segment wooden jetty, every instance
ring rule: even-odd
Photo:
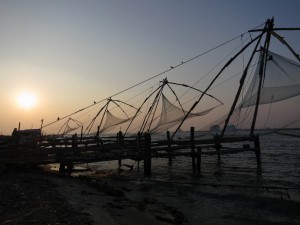
[[[199,139],[195,138],[195,132],[193,126],[190,131],[190,138],[187,140],[171,140],[169,131],[167,133],[166,140],[153,140],[150,133],[139,133],[135,136],[131,137],[124,136],[121,132],[114,136],[98,137],[100,136],[85,137],[74,135],[72,137],[56,138],[43,137],[37,142],[35,146],[26,147],[18,146],[8,146],[0,150],[0,163],[8,165],[37,165],[59,163],[61,172],[70,172],[75,164],[82,164],[86,163],[118,160],[120,167],[122,159],[130,159],[144,162],[144,175],[150,178],[153,158],[169,158],[169,165],[172,165],[173,158],[177,156],[191,157],[191,165],[193,173],[201,173],[201,155],[217,155],[217,162],[220,162],[221,155],[239,153],[247,151],[251,151],[255,153],[258,167],[261,163],[260,158],[260,149],[259,136],[235,137],[222,137],[216,136],[211,139]],[[223,144],[230,143],[240,143],[240,147],[236,148],[232,148],[224,147]]]

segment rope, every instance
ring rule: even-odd
[[[265,123],[264,124],[264,128],[266,128],[267,123],[269,120],[269,118],[270,116],[273,103],[273,94],[272,96],[271,103],[270,104],[267,117]]]
[[[215,50],[220,47],[227,44],[232,41],[240,37],[242,35],[238,35],[233,38],[218,45],[217,46],[206,51],[193,57],[174,66],[171,66],[170,69],[168,69],[153,76],[136,84],[129,87],[110,96],[111,97],[113,97],[125,92],[136,87],[153,79],[164,74],[169,72],[174,69],[184,65],[210,52]],[[65,119],[71,116],[89,108],[106,100],[108,98],[106,98],[96,102],[95,102],[92,104],[77,111],[62,117],[58,120],[56,120],[47,124],[41,127],[43,128],[47,127],[57,122],[57,121]],[[248,32],[246,32],[242,34],[246,34]]]

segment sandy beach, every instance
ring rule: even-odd
[[[173,208],[161,205],[150,199],[144,196],[139,196],[137,200],[132,200],[126,196],[132,191],[124,186],[111,186],[106,182],[99,182],[93,179],[79,178],[72,177],[38,169],[15,169],[8,171],[1,172],[0,185],[0,224],[86,224],[124,225],[135,224],[182,224],[184,220],[183,214]]]
[[[110,177],[95,178],[82,176],[76,177],[62,175],[52,171],[39,169],[18,169],[4,170],[0,176],[0,224],[6,225],[19,224],[89,224],[122,225],[142,224],[146,225],[189,224],[299,224],[300,218],[298,211],[300,207],[300,203],[284,197],[271,198],[257,194],[242,195],[234,190],[228,189],[203,187],[200,191],[196,191],[192,185],[176,185],[169,183],[152,182],[148,180],[127,180]],[[201,210],[195,212],[195,207]]]

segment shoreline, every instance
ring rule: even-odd
[[[300,220],[298,213],[300,202],[278,197],[270,197],[263,193],[246,193],[228,188],[204,187],[199,188],[192,185],[188,185],[169,183],[154,182],[148,179],[134,180],[125,180],[113,178],[80,176],[76,177],[60,174],[45,168],[31,169],[13,169],[4,171],[0,175],[0,224],[80,224],[130,225],[134,224],[153,225],[180,224],[184,225],[193,224],[286,224],[294,225],[299,224]]]
[[[124,186],[114,185],[105,181],[97,181],[93,179],[81,177],[73,177],[56,173],[49,170],[41,169],[23,169],[19,168],[5,171],[0,174],[0,198],[1,202],[0,211],[0,224],[22,224],[26,223],[35,224],[94,224],[117,225],[141,224],[148,225],[183,224],[184,221],[183,214],[170,207],[164,207],[157,205],[155,200],[148,198],[142,198],[139,200],[132,200],[126,196],[131,190]]]

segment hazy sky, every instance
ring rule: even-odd
[[[148,78],[220,44],[257,26],[274,16],[276,27],[300,27],[300,1],[296,0],[283,1],[277,0],[252,1],[236,0],[211,0],[205,1],[201,0],[105,0],[90,0],[86,1],[72,0],[0,0],[0,100],[1,104],[0,119],[0,133],[9,134],[21,121],[21,128],[39,127],[42,118],[47,123],[91,104],[95,101],[102,100],[128,87]],[[199,80],[199,69],[198,64],[214,65],[214,54],[202,61],[199,59],[183,66],[174,72],[167,73],[150,82],[145,86],[150,87],[167,76],[169,80],[193,84]],[[28,92],[35,96],[36,105],[27,110],[18,103],[18,96],[24,92]],[[290,42],[298,53],[300,52],[300,31],[295,35],[288,36]],[[127,96],[133,95],[134,91]]]

